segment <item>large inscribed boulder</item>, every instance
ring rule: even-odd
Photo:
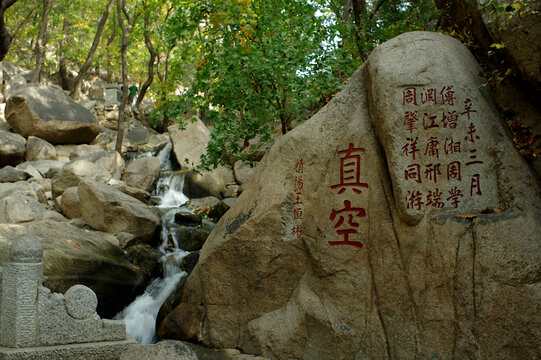
[[[498,359],[536,358],[541,356],[541,308],[540,295],[541,231],[541,192],[537,181],[503,129],[502,124],[479,85],[477,64],[464,46],[448,36],[421,32],[404,34],[377,47],[363,67],[354,74],[343,91],[313,117],[278,140],[258,166],[242,194],[217,225],[202,248],[198,265],[187,279],[182,302],[201,305],[205,314],[201,326],[202,341],[212,347],[237,347],[247,352],[279,359],[453,359],[483,358]]]
[[[66,144],[89,143],[101,132],[98,122],[87,109],[74,101],[59,89],[44,85],[32,84],[20,88],[8,99],[5,110],[6,120],[14,131],[26,137],[33,135],[54,144]]]

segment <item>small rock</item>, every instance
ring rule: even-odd
[[[26,149],[26,139],[20,135],[6,131],[0,130],[0,166],[9,165],[16,165],[24,160]]]
[[[9,182],[11,183],[19,181],[25,181],[30,176],[25,172],[17,169],[12,167],[13,166],[6,166],[1,169],[0,170],[0,182]]]
[[[55,147],[50,143],[38,137],[33,136],[29,136],[27,140],[26,147],[25,161],[50,160],[55,160],[57,155]]]

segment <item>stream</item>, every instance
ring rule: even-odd
[[[156,342],[156,319],[161,306],[171,293],[176,289],[178,284],[188,274],[178,266],[189,252],[181,249],[178,243],[178,237],[173,226],[175,219],[175,215],[189,199],[183,194],[184,174],[179,171],[175,171],[171,158],[172,146],[169,142],[158,154],[161,164],[159,178],[152,193],[152,202],[159,205],[154,205],[159,212],[162,220],[161,244],[159,248],[163,255],[161,259],[164,277],[153,279],[143,294],[139,296],[130,304],[115,316],[115,319],[123,320],[126,324],[126,331],[134,337],[139,344],[148,344]],[[155,156],[151,153],[143,153],[135,157]],[[187,211],[184,207],[182,211]]]

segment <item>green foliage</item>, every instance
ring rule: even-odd
[[[274,0],[270,1],[217,1],[197,4],[186,2],[175,16],[177,26],[172,29],[176,36],[189,33],[194,34],[200,44],[199,52],[200,60],[195,69],[194,81],[190,89],[176,100],[196,109],[206,122],[213,124],[212,138],[203,161],[204,166],[211,167],[220,164],[231,165],[238,159],[250,159],[258,147],[248,145],[250,140],[258,139],[259,143],[269,143],[277,128],[286,132],[293,121],[302,121],[323,104],[336,92],[355,66],[348,67],[344,56],[334,39],[338,34],[332,27],[325,26],[326,17],[316,15],[320,5],[294,0]]]
[[[399,0],[358,0],[364,7],[356,22],[351,9],[345,9],[346,0],[126,0],[126,9],[133,21],[130,28],[128,55],[130,82],[140,86],[146,78],[149,55],[143,38],[146,30],[159,57],[154,68],[156,75],[148,94],[155,102],[157,109],[150,120],[156,127],[167,124],[172,120],[185,126],[185,122],[199,118],[212,127],[212,139],[203,160],[203,168],[234,164],[237,159],[252,160],[281,133],[285,132],[309,117],[329,101],[375,46],[403,32],[426,29],[434,25],[438,15],[432,0],[405,1]],[[71,68],[78,70],[86,58],[94,36],[97,23],[108,0],[58,0],[51,11],[48,38],[48,52],[55,51],[58,57],[48,57],[45,66],[48,73],[57,71],[60,58],[65,59]],[[16,3],[10,11],[8,27],[14,30],[15,39],[7,59],[32,69],[34,62],[33,48],[40,26],[42,0],[24,0]],[[120,29],[113,10],[109,18],[93,64],[94,69],[108,72],[108,82],[118,82],[120,75]],[[144,14],[149,15],[150,25],[147,31],[143,25]],[[527,0],[508,1],[513,9]],[[487,1],[487,6],[493,6],[494,1]]]
[[[182,121],[182,112],[175,102],[183,104],[185,110],[194,109],[204,121],[213,126],[210,143],[202,160],[204,168],[233,164],[237,159],[252,160],[261,146],[270,144],[277,133],[288,131],[293,123],[298,123],[306,119],[330,100],[374,46],[405,31],[423,30],[436,19],[437,13],[432,1],[383,1],[368,1],[361,26],[343,20],[346,13],[343,0],[210,0],[205,2],[178,1],[176,12],[171,18],[167,28],[172,42],[191,44],[182,55],[186,63],[197,64],[188,77],[183,69],[176,69],[174,77],[189,89],[181,96],[165,97],[160,115],[174,117]]]

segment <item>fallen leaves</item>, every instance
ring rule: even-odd
[[[514,120],[506,122],[513,135],[513,141],[516,147],[524,158],[531,160],[541,157],[541,149],[534,147],[534,136],[531,128],[518,122]]]
[[[478,215],[474,214],[455,214],[456,217],[468,219],[474,219],[478,217]]]

